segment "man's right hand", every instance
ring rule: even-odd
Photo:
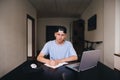
[[[50,60],[49,63],[49,65],[54,66],[58,64],[56,61],[52,60]]]

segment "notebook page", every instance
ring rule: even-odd
[[[65,64],[69,64],[66,62],[62,62],[64,63],[59,63],[58,65],[54,66],[52,66],[48,64],[43,64],[49,67],[54,69],[64,65]]]

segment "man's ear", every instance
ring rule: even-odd
[[[67,36],[66,32],[65,35]]]

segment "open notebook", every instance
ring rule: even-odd
[[[84,51],[80,62],[75,63],[66,65],[65,66],[73,70],[78,72],[88,70],[86,69],[90,69],[96,66],[98,61],[99,61],[100,51],[98,50],[92,50],[88,51]]]
[[[43,64],[49,67],[54,69],[64,65],[69,63],[65,62],[62,62],[64,63],[59,63],[58,65],[54,66],[52,66],[48,64]]]

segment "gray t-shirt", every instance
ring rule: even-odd
[[[53,41],[49,41],[46,43],[41,51],[43,53],[46,55],[50,54],[48,55],[50,55],[50,59],[53,60],[66,58],[71,56],[76,55],[77,56],[75,49],[74,50],[73,46],[70,41],[65,41],[64,44],[58,45],[60,44],[56,44],[55,40],[51,40]]]

